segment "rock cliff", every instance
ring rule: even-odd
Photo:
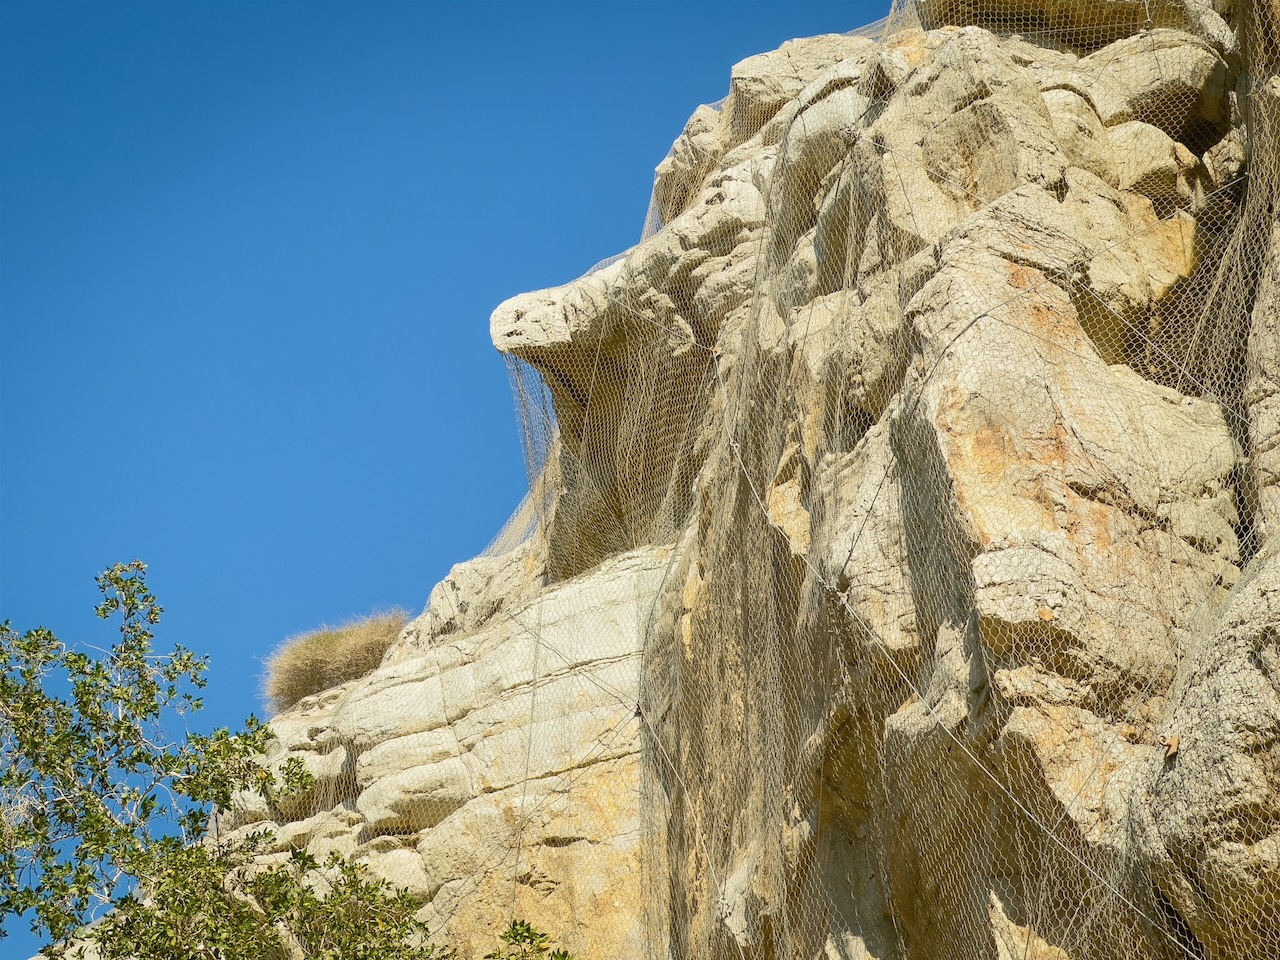
[[[246,803],[233,814],[239,830],[275,824],[279,846],[348,852],[422,898],[427,917],[463,948],[484,948],[513,915],[554,931],[580,956],[903,959],[1280,958],[1280,228],[1276,228],[1277,10],[1263,4],[923,0],[870,31],[797,40],[734,66],[726,101],[697,110],[657,172],[648,234],[637,246],[573,283],[504,302],[490,321],[494,343],[511,358],[536,474],[513,536],[452,572],[374,674],[304,701],[273,721],[283,756],[303,757],[316,786],[281,809]]]

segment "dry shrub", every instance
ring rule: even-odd
[[[408,621],[409,613],[399,607],[352,620],[335,628],[324,627],[286,639],[268,659],[264,690],[271,712],[278,713],[292,706],[304,697],[366,675],[380,665],[384,655]]]

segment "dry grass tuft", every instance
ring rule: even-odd
[[[336,628],[324,628],[287,638],[268,659],[264,690],[270,711],[277,713],[289,708],[305,697],[367,674],[380,665],[384,655],[409,620],[408,611],[396,608],[352,620]]]

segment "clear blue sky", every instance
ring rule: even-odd
[[[236,724],[259,707],[260,660],[287,635],[394,604],[417,612],[448,567],[484,549],[526,488],[505,367],[487,339],[489,311],[513,293],[564,282],[639,239],[655,167],[695,106],[724,96],[732,63],[793,37],[850,30],[887,13],[887,3],[744,2],[126,2],[69,4],[0,2],[0,616],[21,629],[47,625],[65,640],[109,644],[114,634],[92,616],[94,574],[115,560],[144,559],[166,613],[157,642],[182,643],[213,658],[203,727]],[[32,942],[19,936],[0,943],[0,957],[25,957]]]

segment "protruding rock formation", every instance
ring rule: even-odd
[[[535,532],[515,549],[456,567],[380,670],[276,718],[283,748],[308,759],[318,787],[291,810],[242,810],[242,823],[274,817],[282,843],[347,850],[418,893],[447,936],[475,946],[516,914],[556,931],[579,956],[1070,960],[1280,958],[1280,560],[1276,560],[1279,409],[1274,30],[1263,5],[985,2],[920,4],[895,13],[881,34],[799,40],[735,66],[725,102],[697,110],[659,170],[653,199],[660,227],[625,255],[571,284],[514,298],[493,313],[493,342],[540,375],[553,415],[531,501]]]
[[[640,738],[635,710],[645,606],[660,584],[671,550],[658,546],[612,557],[589,575],[548,587],[531,599],[499,591],[538,580],[528,548],[458,566],[433,595],[434,606],[406,630],[400,645],[374,674],[304,701],[271,721],[279,739],[278,758],[300,756],[315,779],[314,788],[274,809],[259,803],[238,809],[231,825],[246,832],[274,828],[280,850],[303,845],[321,857],[334,850],[368,864],[374,872],[421,896],[442,938],[478,957],[492,948],[513,912],[545,930],[562,931],[582,957],[618,943],[639,942],[640,844],[643,835],[639,793]]]

